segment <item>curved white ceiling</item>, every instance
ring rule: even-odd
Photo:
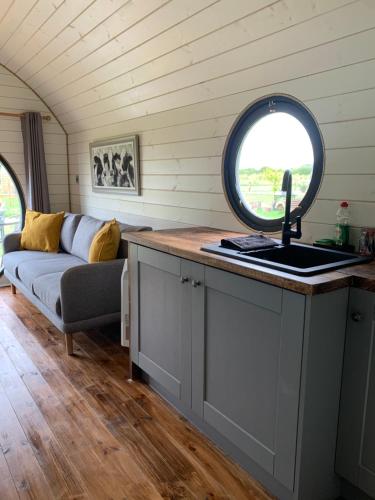
[[[163,99],[163,109],[171,109],[211,98],[208,82],[224,75],[228,80],[236,73],[236,86],[230,81],[225,85],[234,92],[244,70],[257,67],[289,54],[294,54],[335,38],[374,26],[370,15],[361,15],[366,3],[350,0],[65,0],[1,0],[0,21],[0,62],[24,81],[44,100],[57,116],[69,134],[157,112],[162,108],[159,101]],[[300,36],[308,20],[317,21],[319,28],[319,41]],[[345,19],[353,19],[353,26],[343,25],[341,30],[335,25],[336,11],[347,11]],[[280,34],[283,40],[282,51],[271,35]],[[319,16],[325,16],[323,24]]]
[[[156,73],[161,76],[159,67],[153,73],[153,61],[197,36],[204,26],[193,28],[193,22],[181,29],[179,25],[198,13],[205,13],[200,21],[204,23],[210,16],[207,8],[221,2],[223,17],[230,3],[213,0],[1,0],[0,25],[0,62],[28,84],[52,109],[68,132],[89,128],[99,113],[120,109],[124,119],[128,117],[126,107],[143,99],[142,93],[148,91],[138,88],[155,79]],[[254,0],[250,8],[248,0],[238,0],[237,17],[274,2],[270,0]]]

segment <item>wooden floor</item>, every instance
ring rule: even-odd
[[[266,500],[270,498],[255,481],[230,461],[214,446],[143,383],[127,381],[127,351],[119,346],[119,331],[80,333],[75,336],[75,357],[68,357],[64,352],[63,336],[20,294],[12,296],[8,287],[0,291],[0,500],[22,498],[39,500],[68,499],[200,499],[247,499]]]

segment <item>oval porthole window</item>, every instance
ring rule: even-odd
[[[7,234],[21,230],[23,226],[25,213],[25,203],[23,193],[19,182],[14,172],[4,158],[0,154],[0,277],[3,273],[3,266],[2,262],[3,258],[3,244],[4,238]]]
[[[223,156],[223,181],[225,193],[229,203],[236,216],[245,224],[255,230],[267,232],[276,232],[281,230],[285,208],[285,194],[281,189],[284,172],[289,169],[292,173],[293,185],[292,184],[291,219],[293,224],[297,215],[303,216],[310,207],[317,193],[322,179],[324,163],[324,151],[322,138],[314,117],[304,105],[292,97],[283,95],[272,95],[263,98],[250,105],[239,117],[233,126],[226,143]]]

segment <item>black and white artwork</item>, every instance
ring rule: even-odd
[[[122,192],[127,194],[140,195],[139,172],[138,136],[130,136],[103,141],[97,141],[90,144],[90,154],[92,183],[93,191],[98,192]]]

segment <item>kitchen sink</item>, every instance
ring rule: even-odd
[[[328,249],[319,248],[301,244],[279,245],[273,248],[241,252],[237,250],[229,249],[223,247],[219,244],[212,244],[202,247],[202,250],[212,253],[278,270],[297,275],[304,276],[310,276],[370,261],[371,257],[364,257],[349,253]]]

